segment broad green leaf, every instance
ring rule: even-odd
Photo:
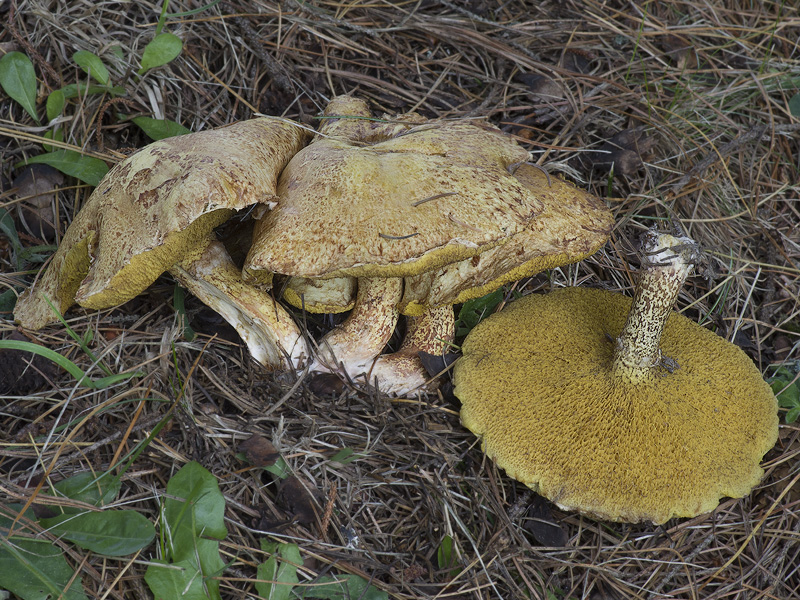
[[[11,503],[7,504],[0,504],[0,537],[7,537],[8,530],[23,508],[23,504],[19,503]],[[31,521],[35,522],[37,518],[32,508],[30,506],[23,516]],[[19,531],[19,525],[17,525],[14,531]]]
[[[40,520],[40,524],[55,535],[62,537],[85,549],[107,556],[123,556],[135,553],[149,545],[155,537],[155,530],[153,524],[141,514],[133,510],[108,510],[97,512],[86,512],[75,515],[67,514]]]
[[[298,588],[300,598],[314,598],[326,600],[349,600],[353,599],[366,600],[388,600],[387,592],[380,590],[361,577],[349,574],[344,574],[333,577],[322,577],[314,581],[315,585],[306,587]]]
[[[196,518],[197,527],[194,531],[195,534],[218,539],[222,539],[228,534],[224,522],[225,500],[219,489],[218,483],[215,477],[198,463],[193,461],[187,464],[170,479],[167,486],[168,495],[187,500]],[[170,525],[177,525],[186,512],[187,502],[168,498],[165,502],[165,515]]]
[[[192,133],[189,129],[176,122],[163,119],[156,119],[140,116],[142,117],[135,117],[131,120],[144,131],[149,137],[155,141],[181,135]]]
[[[463,304],[459,312],[456,324],[456,334],[458,338],[467,334],[483,319],[489,316],[503,299],[505,291],[502,287],[482,297],[469,300]]]
[[[142,56],[141,67],[137,74],[141,75],[153,68],[165,65],[179,56],[181,52],[183,44],[180,38],[172,33],[165,32],[157,35],[145,48]]]
[[[332,462],[337,462],[341,464],[346,465],[362,457],[360,455],[356,454],[352,449],[348,448],[344,448],[340,450],[329,459]]]
[[[104,86],[109,84],[110,78],[109,73],[102,61],[98,56],[88,51],[81,50],[73,53],[73,59],[82,69],[99,83]]]
[[[284,479],[288,478],[291,474],[291,470],[286,462],[283,458],[279,456],[275,463],[271,465],[264,467],[264,470],[274,475],[280,479]]]
[[[62,114],[66,101],[66,97],[63,90],[55,90],[48,95],[46,102],[46,113],[48,122],[58,117]]]
[[[209,600],[210,596],[205,592],[202,575],[196,566],[187,561],[174,564],[150,564],[146,570],[144,578],[156,598],[167,600]]]
[[[437,564],[440,569],[445,569],[449,568],[453,565],[455,557],[453,551],[453,538],[447,534],[443,539],[437,551]]]
[[[99,507],[114,501],[121,487],[121,481],[109,474],[102,474],[98,475],[89,471],[84,471],[60,481],[53,486],[58,494],[74,500],[83,502]]]
[[[297,544],[278,544],[262,540],[261,549],[271,554],[269,559],[257,567],[257,577],[260,581],[255,584],[256,590],[261,597],[267,600],[287,600],[290,596],[292,590],[299,581],[297,574],[298,566],[302,564],[302,559]]]
[[[46,139],[62,142],[63,140],[63,131],[61,128],[57,128],[53,131],[49,131],[45,132],[44,137]],[[43,149],[47,152],[51,152],[57,150],[58,148],[50,144],[42,143]]]
[[[784,421],[788,424],[794,423],[800,416],[800,406],[795,406],[794,408],[790,409],[787,413]]]
[[[172,562],[190,564],[201,571],[204,577],[204,585],[213,599],[219,598],[219,581],[210,578],[222,573],[225,565],[220,556],[218,539],[223,539],[227,533],[224,523],[225,502],[215,478],[197,462],[190,462],[168,481],[167,490],[168,497],[164,502],[162,524],[167,536],[165,557]]]
[[[82,82],[77,84],[68,84],[60,89],[66,99],[70,99],[87,95],[103,94],[106,93],[116,96],[127,95],[125,88],[118,86],[101,86]]]
[[[791,115],[797,118],[800,118],[800,93],[796,94],[789,100],[788,105]]]
[[[0,85],[7,94],[21,105],[36,122],[40,122],[36,114],[36,91],[37,83],[33,63],[25,54],[13,50],[0,58]]]
[[[49,165],[68,175],[76,178],[92,186],[97,186],[109,169],[105,162],[96,158],[83,155],[73,150],[62,149],[32,157],[24,164],[40,163]]]
[[[8,590],[23,600],[50,600],[56,598],[64,600],[88,600],[83,590],[80,574],[73,579],[74,570],[66,561],[60,549],[47,541],[15,536],[8,538],[0,533],[0,588]]]
[[[0,313],[12,313],[16,304],[17,299],[17,295],[13,289],[8,289],[1,293],[0,294]]]

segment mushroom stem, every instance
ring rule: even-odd
[[[310,354],[301,332],[288,312],[268,293],[249,285],[242,280],[241,273],[233,262],[224,246],[219,241],[209,240],[205,246],[200,246],[197,251],[169,269],[173,276],[203,302],[218,313],[237,330],[256,361],[271,369],[300,368]]]
[[[419,357],[420,352],[437,355],[441,355],[445,352],[447,344],[454,339],[455,325],[454,313],[451,305],[431,309],[419,317],[407,317],[407,332],[402,344],[396,352],[378,357],[369,373],[370,381],[375,383],[380,390],[392,395],[404,395],[417,390],[423,390],[430,380],[428,373]]]
[[[645,379],[650,369],[661,367],[671,370],[677,366],[674,362],[663,356],[659,346],[664,327],[683,284],[698,258],[699,247],[691,238],[660,233],[652,229],[642,235],[642,248],[645,258],[640,273],[630,311],[622,331],[616,341],[614,361],[614,372],[637,382]]]
[[[403,283],[402,278],[365,278],[358,278],[358,289],[354,308],[344,323],[325,335],[319,344],[318,357],[311,367],[312,371],[328,372],[341,369],[353,378],[369,371],[375,359],[379,355],[394,332],[399,316],[397,305],[402,297]]]

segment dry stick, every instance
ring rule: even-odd
[[[239,16],[230,16],[233,23],[240,29],[243,36],[250,44],[254,53],[262,61],[263,65],[278,87],[283,91],[289,94],[295,95],[296,91],[294,86],[287,71],[277,60],[264,50],[261,44],[260,37],[258,33],[246,18]],[[230,4],[226,3],[223,5],[232,14],[236,12]]]
[[[791,133],[800,130],[800,124],[790,124],[771,127],[766,124],[760,124],[754,126],[748,130],[707,155],[699,162],[675,184],[674,184],[670,191],[674,196],[692,180],[702,176],[705,171],[714,164],[735,151],[745,144],[758,140],[770,130],[776,134]]]

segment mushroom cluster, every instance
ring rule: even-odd
[[[18,301],[14,317],[23,326],[35,329],[55,320],[48,299],[62,312],[74,303],[97,309],[114,306],[136,296],[166,270],[236,327],[257,361],[274,368],[341,372],[398,395],[425,388],[428,378],[417,355],[421,351],[440,355],[454,334],[453,305],[486,293],[510,281],[587,257],[605,243],[613,224],[604,202],[527,164],[529,153],[497,128],[478,121],[429,121],[414,113],[374,118],[365,102],[347,95],[332,99],[312,140],[304,128],[290,120],[262,117],[215,130],[154,142],[110,170],[68,230],[46,273]],[[347,319],[316,344],[304,337],[291,316],[270,293],[274,275],[287,276],[286,299],[301,309],[328,313],[350,311]],[[243,264],[235,264],[214,229],[245,208],[255,220],[251,246]],[[407,315],[406,335],[398,351],[382,355],[401,315]]]
[[[468,335],[454,369],[455,393],[462,402],[461,422],[481,439],[485,451],[507,473],[565,509],[576,510],[596,518],[628,522],[651,521],[659,525],[673,517],[691,517],[714,510],[721,497],[744,497],[762,478],[761,458],[775,444],[778,433],[777,400],[755,365],[741,349],[671,309],[697,257],[698,247],[691,239],[650,231],[643,236],[644,260],[633,299],[600,289],[564,288],[548,294],[525,296],[482,322]]]

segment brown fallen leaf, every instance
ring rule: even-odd
[[[319,492],[312,484],[295,476],[289,476],[281,482],[277,497],[277,505],[292,516],[294,523],[305,524],[317,522],[317,515],[321,513]]]
[[[34,164],[26,167],[13,181],[12,185],[16,190],[16,198],[22,200],[17,204],[18,208],[17,218],[22,229],[35,238],[51,243],[55,242],[55,207],[57,199],[57,190],[64,182],[64,174],[49,165],[39,164]]]
[[[273,465],[281,455],[276,449],[273,444],[258,434],[254,434],[249,438],[238,445],[239,450],[244,452],[249,463],[255,466],[264,467]]]
[[[653,147],[655,140],[646,136],[640,128],[622,130],[602,144],[596,151],[585,153],[582,157],[587,167],[601,171],[609,171],[613,169],[614,174],[629,177],[633,176],[644,165],[644,158]]]

